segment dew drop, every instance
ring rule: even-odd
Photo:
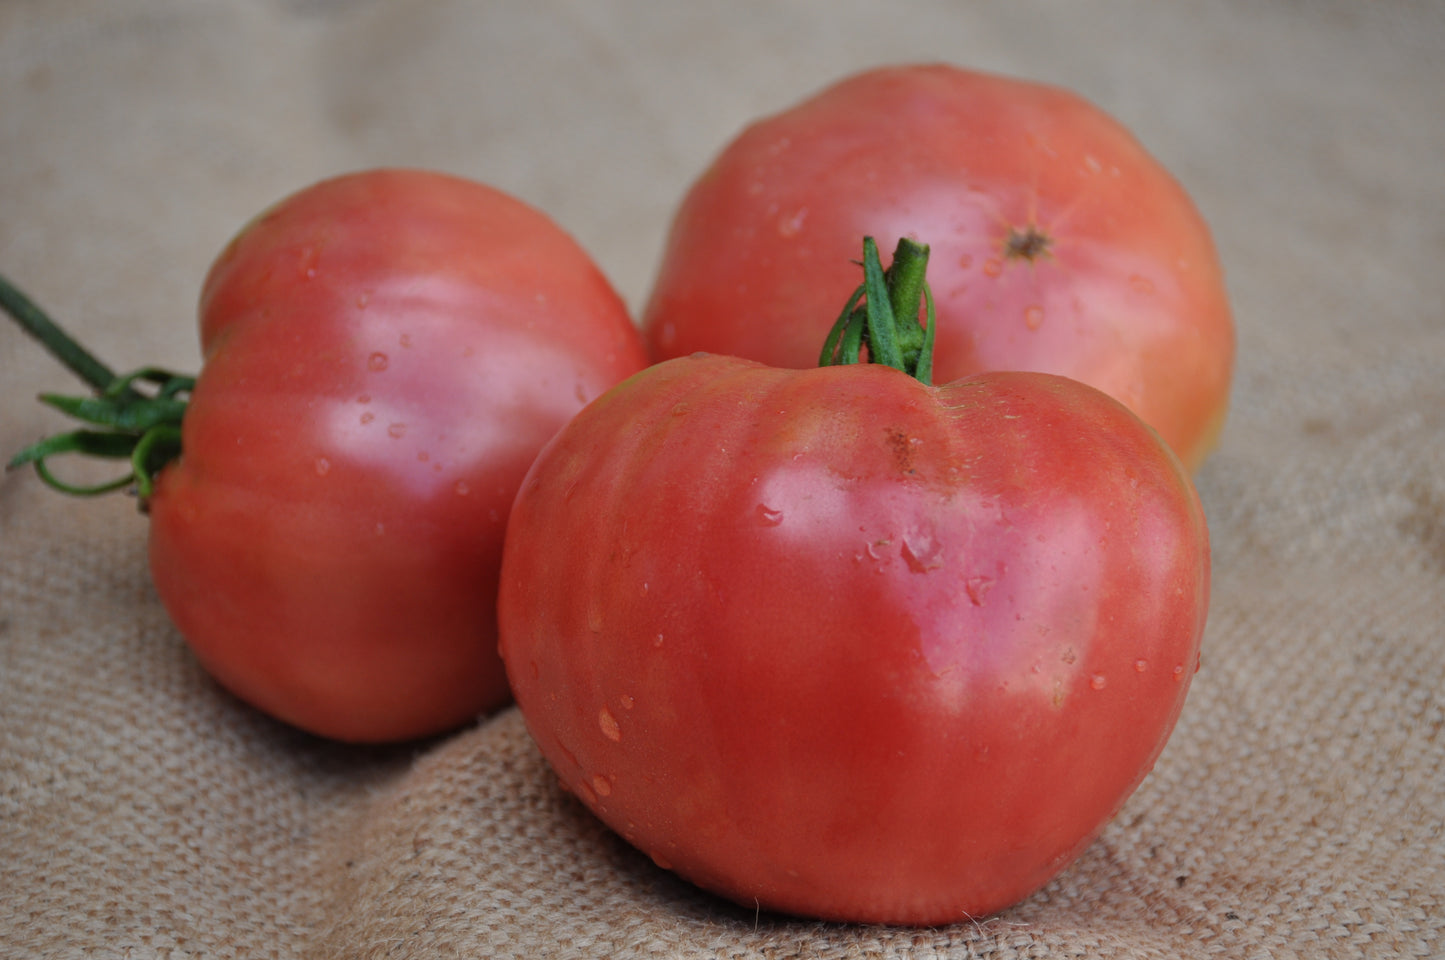
[[[370,423],[375,420],[375,415],[369,411],[367,412],[363,412],[360,416],[360,423],[364,425]]]
[[[1102,674],[1093,674],[1090,679],[1090,688],[1097,691],[1105,689],[1107,683],[1107,678]]]
[[[791,238],[801,232],[808,213],[807,208],[800,208],[789,216],[777,221],[777,232],[780,237]]]
[[[389,357],[384,352],[374,352],[369,357],[367,363],[368,369],[373,372],[381,372],[386,370],[389,365]]]
[[[363,310],[368,307],[370,300],[370,293],[363,291],[356,299],[356,304],[357,308]]]
[[[658,854],[650,854],[650,857],[656,866],[664,870],[673,870],[673,864],[664,857]]]
[[[655,635],[653,641],[653,645],[655,648],[659,648],[663,646],[665,642],[665,636],[661,632]]]
[[[407,428],[405,423],[398,422],[389,424],[387,430],[388,435],[393,438],[400,438],[404,436]]]
[[[619,742],[621,738],[621,732],[619,724],[614,715],[604,706],[599,713],[598,724],[602,734],[610,741]]]
[[[619,699],[619,703],[624,710],[632,710],[635,705],[635,701],[632,696],[623,694]]]
[[[329,472],[331,465],[328,459],[324,457],[318,457],[315,461],[315,470],[318,476],[324,476]]]
[[[985,263],[983,268],[984,272],[987,276],[995,278],[1001,275],[1003,267],[1001,261],[995,258],[990,258]]]
[[[1044,318],[1044,311],[1042,307],[1037,305],[1032,305],[1026,309],[1024,315],[1025,323],[1028,329],[1033,330],[1039,329],[1043,322]]]
[[[915,573],[924,573],[943,566],[943,547],[931,530],[915,530],[904,534],[901,553],[910,570]]]
[[[597,774],[592,778],[591,785],[596,794],[601,797],[605,797],[610,795],[612,791],[612,783],[607,777],[601,774]]]
[[[774,509],[764,504],[759,504],[757,508],[757,515],[764,526],[777,526],[781,524],[783,520],[783,514],[781,510]]]
[[[403,348],[409,349],[412,345],[412,339],[410,333],[402,333],[399,338],[399,345]]]
[[[1172,677],[1175,682],[1180,682],[1184,675],[1184,667],[1180,665],[1174,667],[1172,671]]]
[[[975,606],[982,606],[988,593],[992,588],[995,582],[992,578],[984,576],[969,577],[965,582],[965,591],[971,603]]]
[[[1060,659],[1063,663],[1071,665],[1076,662],[1077,656],[1072,647],[1067,647],[1063,652]]]
[[[1139,673],[1143,673],[1147,671],[1149,667],[1149,661],[1141,658],[1134,661],[1134,669]]]
[[[371,403],[372,397],[368,394],[362,394],[357,397],[357,403],[364,405]]]

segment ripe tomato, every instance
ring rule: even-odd
[[[784,367],[814,366],[861,235],[926,237],[933,250],[931,278],[938,300],[936,379],[939,383],[987,370],[1035,370],[1081,379],[1122,401],[1158,430],[1192,470],[1212,449],[1225,418],[1234,349],[1233,325],[1220,265],[1207,226],[1178,182],[1121,125],[1075,94],[1045,86],[941,66],[916,66],[863,72],[741,132],[690,189],[677,214],[642,325],[655,360],[704,350],[741,356]]]
[[[204,285],[199,312],[204,362],[182,424],[182,456],[160,472],[149,500],[151,566],[159,597],[205,667],[241,698],[305,730],[348,741],[391,741],[442,732],[509,700],[495,635],[495,595],[503,535],[513,495],[537,451],[585,402],[646,363],[642,344],[621,301],[583,250],[541,213],[484,185],[425,171],[376,170],[331,179],[293,195],[244,229],[216,261]]]
[[[542,452],[519,490],[506,542],[499,599],[500,647],[525,722],[563,783],[610,826],[665,867],[747,906],[844,921],[939,924],[996,911],[1038,888],[1083,850],[1151,769],[1178,717],[1196,665],[1209,594],[1206,522],[1186,471],[1158,437],[1122,405],[1080,382],[1047,374],[994,372],[931,388],[895,370],[871,365],[788,371],[737,358],[698,355],[665,361],[627,380],[584,409]]]

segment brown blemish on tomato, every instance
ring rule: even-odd
[[[1051,238],[1034,224],[1030,224],[1021,231],[1017,228],[1011,228],[1004,245],[1004,254],[1007,260],[1017,260],[1021,259],[1032,262],[1050,253]]]
[[[888,428],[888,441],[893,453],[896,465],[900,473],[911,475],[915,473],[914,464],[914,453],[918,442],[903,430],[896,428]]]

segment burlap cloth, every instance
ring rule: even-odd
[[[0,479],[0,957],[131,957],[1239,957],[1445,957],[1445,158],[1445,5],[1421,2],[913,3],[659,4],[562,0],[485,4],[318,0],[5,0],[0,3],[0,267],[119,367],[197,364],[193,306],[205,266],[239,225],[277,197],[340,170],[401,162],[482,178],[545,209],[590,248],[634,308],[645,296],[671,207],[711,155],[751,116],[782,107],[857,66],[937,58],[1071,85],[1124,119],[1185,182],[1217,232],[1238,314],[1239,358],[1233,412],[1220,449],[1197,477],[1214,535],[1214,599],[1201,670],[1177,731],[1154,773],[1084,858],[1035,897],[994,918],[927,931],[826,925],[754,915],[695,891],[623,845],[558,790],[513,710],[435,742],[371,750],[321,742],[265,719],[221,692],[195,664],[152,593],[144,559],[145,521],[127,498],[75,503],[48,492],[25,470]],[[0,448],[8,454],[59,424],[31,399],[40,389],[74,385],[33,343],[0,326]]]

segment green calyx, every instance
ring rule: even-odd
[[[878,363],[903,371],[926,385],[931,383],[935,327],[935,311],[932,295],[925,278],[929,247],[906,237],[899,240],[890,266],[885,272],[873,237],[864,237],[864,282],[855,290],[828,335],[820,357],[820,367],[863,362],[862,349],[867,348],[867,362]],[[919,313],[926,306],[926,321],[920,326]]]
[[[86,350],[4,277],[0,275],[0,307],[74,374],[94,388],[94,394],[79,396],[42,393],[40,401],[90,426],[47,437],[15,454],[6,465],[8,470],[30,463],[47,486],[72,495],[89,496],[133,486],[143,505],[152,492],[155,474],[180,453],[180,426],[195,378],[149,367],[120,376]],[[110,481],[85,487],[61,481],[49,468],[48,459],[63,453],[129,461],[129,472]]]

